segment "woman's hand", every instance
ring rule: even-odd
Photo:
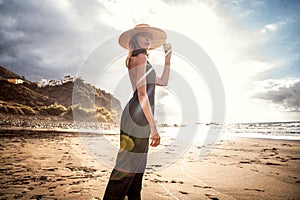
[[[160,136],[157,131],[155,127],[153,128],[151,128],[150,139],[151,139],[150,146],[155,147],[159,145],[160,143]]]
[[[167,55],[172,52],[172,48],[170,43],[165,43],[164,45],[163,43],[163,48],[165,52],[166,56]]]

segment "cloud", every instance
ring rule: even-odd
[[[263,33],[267,33],[269,31],[274,31],[278,29],[278,25],[273,23],[271,24],[269,24],[265,25],[263,29],[262,30]]]
[[[101,3],[94,1],[38,1],[30,0],[28,1],[8,0],[1,3],[0,8],[0,64],[31,80],[36,80],[42,77],[49,78],[62,78],[63,75],[70,74],[75,74],[77,69],[83,61],[85,56],[101,41],[117,31],[102,21],[101,16],[105,11]]]
[[[264,85],[265,83],[264,89],[267,91],[258,93],[253,96],[255,98],[266,100],[271,102],[279,107],[282,111],[295,112],[300,112],[300,79],[296,79],[298,80],[271,80],[265,81]]]

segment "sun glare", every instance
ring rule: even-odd
[[[248,48],[254,45],[254,41],[260,41],[261,34],[261,29],[254,31],[245,30],[238,27],[234,19],[221,16],[213,8],[217,5],[216,1],[204,1],[185,4],[167,4],[159,0],[151,1],[146,1],[141,4],[140,1],[134,0],[130,4],[122,0],[117,4],[112,1],[105,1],[99,0],[105,7],[107,12],[101,15],[103,20],[113,26],[121,32],[132,28],[139,23],[147,23],[153,26],[168,30],[175,31],[188,37],[202,47],[214,63],[220,75],[223,82],[227,101],[227,119],[231,121],[241,119],[241,114],[244,118],[243,121],[250,120],[255,116],[255,112],[250,115],[244,115],[238,111],[253,109],[257,103],[250,96],[256,92],[252,78],[263,71],[272,69],[276,64],[254,59],[259,52],[253,52],[250,59],[248,54],[249,50]],[[186,70],[181,66],[186,65],[183,61],[173,56],[172,68],[189,80],[196,80],[203,83],[202,77],[193,77],[192,71]],[[159,56],[152,52],[151,60],[155,62],[163,61],[163,57]],[[263,107],[261,113],[272,113],[272,108]],[[210,113],[209,109],[201,108],[201,111],[205,110],[205,113]],[[202,85],[200,91],[207,90],[206,86]],[[203,104],[208,105],[210,101],[209,98]],[[247,41],[241,36],[248,36]],[[199,83],[191,83],[191,85],[199,85]],[[205,120],[209,119],[206,115]],[[168,40],[171,44],[173,42]]]

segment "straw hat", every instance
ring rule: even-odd
[[[153,37],[152,43],[151,44],[150,49],[154,49],[160,46],[166,42],[167,34],[161,29],[153,27],[149,27],[151,26],[147,24],[138,24],[132,29],[126,31],[121,34],[119,38],[119,44],[126,49],[130,48],[129,47],[129,43],[131,39],[135,34],[144,32],[151,33]]]

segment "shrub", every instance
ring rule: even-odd
[[[46,114],[50,115],[59,116],[67,110],[64,106],[63,106],[59,104],[55,103],[48,106],[41,106],[37,107],[37,111],[38,109],[39,114]]]
[[[34,109],[28,106],[21,104],[10,102],[8,102],[0,101],[0,112],[5,114],[9,114],[26,115],[35,115],[36,113]]]

